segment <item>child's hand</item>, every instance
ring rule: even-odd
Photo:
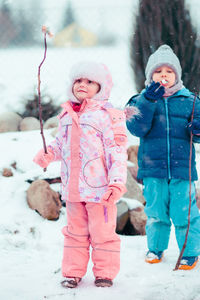
[[[165,90],[164,86],[160,85],[160,83],[158,82],[155,83],[154,81],[150,84],[151,85],[147,87],[145,92],[144,95],[146,99],[151,100],[157,100],[163,96],[165,92]]]
[[[126,185],[120,184],[111,184],[113,185],[109,185],[108,188],[107,192],[104,194],[101,200],[101,203],[104,205],[112,205],[116,203],[127,190],[125,186]]]
[[[199,135],[200,137],[200,120],[193,120],[192,122],[188,123],[187,127],[190,133],[192,132],[192,134],[197,135]]]
[[[51,148],[49,146],[47,149],[48,154],[47,152],[46,154],[42,148],[36,155],[33,160],[34,162],[40,166],[40,167],[45,168],[48,166],[51,161],[53,161],[54,157],[54,154]]]

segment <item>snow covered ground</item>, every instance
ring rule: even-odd
[[[96,288],[93,283],[92,262],[89,263],[88,272],[77,290],[65,290],[59,285],[62,278],[60,269],[62,256],[63,244],[62,228],[66,223],[65,209],[63,207],[58,221],[46,221],[34,211],[29,208],[26,202],[26,191],[29,186],[27,179],[40,177],[59,176],[59,163],[54,163],[49,166],[46,173],[32,162],[33,155],[43,146],[39,131],[0,133],[1,156],[0,161],[0,173],[4,167],[9,167],[13,162],[17,162],[17,170],[13,170],[15,176],[7,178],[0,176],[0,205],[1,209],[0,226],[0,300],[37,300],[48,299],[52,300],[73,299],[79,300],[90,299],[118,300],[124,298],[128,300],[200,300],[200,287],[199,282],[200,262],[193,271],[173,271],[179,254],[175,239],[173,229],[169,246],[165,254],[163,262],[157,265],[150,265],[144,262],[144,256],[147,248],[145,236],[121,236],[121,270],[114,283],[113,287],[106,289]],[[116,106],[123,107],[126,102],[135,91],[129,66],[128,51],[125,46],[118,46],[114,48],[74,49],[72,53],[69,49],[49,49],[46,63],[43,69],[41,79],[48,93],[56,97],[59,103],[64,102],[69,68],[76,60],[91,59],[102,61],[108,65],[113,75],[114,86],[110,101]],[[43,55],[42,49],[17,50],[0,51],[1,76],[0,81],[0,92],[1,96],[0,111],[17,110],[22,107],[22,96],[28,95],[37,84],[37,67]],[[129,144],[137,144],[139,140],[129,135]],[[45,130],[45,136],[48,143],[52,138],[50,134],[51,130]],[[55,190],[60,188],[55,184]]]
[[[92,262],[89,263],[88,272],[77,290],[65,290],[59,285],[62,278],[60,270],[63,246],[63,237],[60,230],[66,223],[65,207],[62,209],[59,221],[51,221],[45,220],[34,211],[29,208],[26,202],[26,191],[29,186],[27,179],[59,176],[59,163],[54,163],[49,166],[46,173],[32,162],[32,158],[42,144],[39,131],[0,133],[1,156],[0,163],[0,170],[11,165],[13,161],[17,163],[17,171],[13,170],[15,176],[7,178],[0,176],[0,203],[1,207],[0,230],[0,280],[1,284],[0,299],[5,300],[35,300],[50,299],[54,300],[69,299],[81,300],[94,298],[98,300],[102,299],[109,300],[117,300],[124,297],[128,300],[169,300],[173,299],[182,300],[200,300],[200,292],[199,279],[200,263],[193,271],[173,271],[178,255],[178,251],[173,230],[171,237],[169,248],[166,252],[163,262],[157,265],[150,265],[144,262],[144,256],[147,248],[145,236],[121,236],[121,270],[114,283],[113,287],[107,289],[95,288],[92,270]],[[52,130],[45,130],[45,136],[48,143],[52,138],[50,134]],[[129,144],[137,144],[138,140],[129,136]],[[57,183],[54,190],[58,190]]]

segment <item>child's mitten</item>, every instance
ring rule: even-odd
[[[165,90],[164,86],[160,85],[160,83],[158,82],[155,83],[154,80],[146,89],[145,93],[144,94],[145,98],[151,101],[153,101],[157,100],[163,96],[165,92]]]
[[[192,132],[192,134],[197,135],[199,135],[200,137],[200,120],[193,120],[192,122],[188,123],[187,127],[190,133]]]
[[[46,154],[42,148],[36,155],[33,160],[34,162],[40,166],[40,167],[45,168],[49,165],[49,163],[53,161],[54,157],[54,155],[53,151],[49,146],[47,149],[48,154],[47,152]]]
[[[125,186],[126,185],[120,184],[112,184],[108,186],[108,190],[107,191],[103,196],[101,200],[102,204],[107,205],[111,205],[116,203],[127,190]]]

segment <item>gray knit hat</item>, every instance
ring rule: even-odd
[[[176,81],[179,82],[181,81],[182,70],[179,59],[178,58],[173,51],[170,46],[166,45],[161,45],[149,58],[146,66],[145,73],[146,79],[145,84],[146,86],[150,84],[152,77],[152,75],[157,68],[163,65],[167,65],[173,69],[176,75]]]

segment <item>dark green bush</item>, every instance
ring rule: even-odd
[[[184,0],[140,0],[139,5],[139,11],[136,18],[134,21],[133,31],[130,48],[131,64],[133,71],[137,90],[139,92],[144,88],[145,74],[145,67],[149,56],[162,44],[168,44],[174,51],[180,60],[183,73],[182,79],[185,86],[192,91],[199,93],[200,87],[200,47],[195,29],[192,25],[189,12],[185,7]]]
[[[28,117],[34,117],[38,119],[39,119],[39,109],[38,100],[38,96],[35,92],[35,94],[33,94],[32,98],[25,101],[24,103],[24,107],[23,111],[17,113],[23,118]],[[61,110],[60,106],[58,106],[53,103],[53,99],[49,96],[43,96],[42,99],[41,103],[42,109],[42,117],[43,121],[45,121],[51,117],[52,117],[58,114]]]

